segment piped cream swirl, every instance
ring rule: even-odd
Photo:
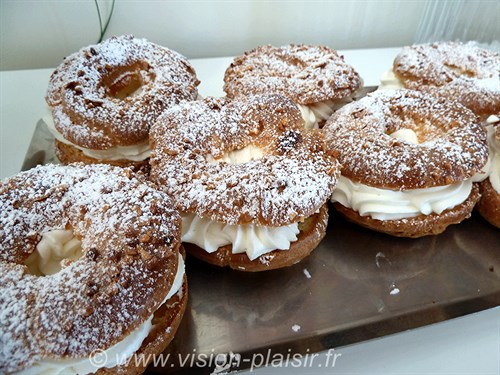
[[[143,161],[150,157],[151,149],[150,151],[149,141],[130,146],[118,146],[102,150],[97,150],[85,148],[77,145],[64,138],[64,137],[56,128],[52,118],[47,116],[42,119],[47,125],[48,128],[56,139],[61,142],[82,151],[84,155],[99,160],[107,160],[111,161],[118,160],[127,160],[137,162]]]
[[[200,218],[198,215],[185,213],[181,214],[182,220],[182,241],[195,244],[209,253],[215,252],[220,247],[232,244],[232,254],[246,253],[250,260],[254,260],[262,255],[275,250],[288,250],[291,243],[297,240],[297,236],[299,232],[298,223],[294,223],[286,226],[276,227],[261,226],[253,224],[237,225],[233,225],[216,222],[205,218]]]
[[[332,196],[331,201],[339,203],[358,212],[360,216],[370,216],[375,219],[380,220],[396,220],[414,217],[422,214],[427,215],[434,213],[440,214],[444,211],[454,207],[464,202],[468,197],[472,190],[473,179],[450,185],[428,188],[399,191],[377,188],[354,182],[344,176],[340,176],[337,187]]]

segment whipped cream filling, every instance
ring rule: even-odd
[[[378,89],[399,89],[404,88],[404,86],[402,82],[395,74],[392,68],[384,72],[380,78],[381,83],[378,87]]]
[[[402,140],[412,144],[419,144],[418,137],[416,133],[411,129],[407,128],[402,128],[388,135],[392,138]]]
[[[414,217],[422,214],[427,215],[434,213],[439,214],[464,202],[468,197],[472,190],[472,184],[477,179],[473,178],[455,184],[428,188],[399,191],[377,188],[354,182],[344,176],[340,176],[337,186],[331,198],[332,202],[337,202],[348,208],[358,212],[359,216],[370,216],[375,219],[380,220],[396,220]]]
[[[152,321],[154,313],[143,323],[121,341],[106,350],[99,352],[99,355],[94,358],[90,357],[66,359],[45,359],[32,365],[32,366],[17,373],[20,375],[50,375],[83,374],[95,373],[101,368],[112,368],[118,365],[123,364],[139,349],[143,341],[149,334],[153,327]],[[175,294],[181,291],[185,270],[184,260],[181,254],[179,254],[178,266],[175,278],[171,288],[162,303],[163,304]]]
[[[269,227],[252,224],[238,225],[227,224],[216,222],[206,218],[202,218],[194,214],[182,213],[182,241],[185,242],[195,244],[209,253],[215,252],[219,247],[227,245],[232,245],[232,254],[246,253],[248,257],[252,261],[264,254],[268,253],[275,250],[289,250],[291,242],[297,241],[297,236],[299,232],[298,223],[294,223],[289,225],[278,227]]]
[[[305,122],[305,129],[319,129],[319,124],[325,121],[337,110],[346,104],[354,100],[350,97],[342,99],[338,100],[328,100],[310,104],[309,105],[297,104],[300,111]]]
[[[72,230],[65,230],[57,229],[44,233],[34,252],[27,258],[26,263],[32,275],[51,275],[60,271],[62,267],[61,260],[68,259],[74,261],[82,256],[81,241],[75,237]]]
[[[495,134],[495,127],[492,125],[487,125],[488,136],[489,152],[490,156],[491,164],[489,171],[489,179],[492,186],[497,193],[500,194],[500,142],[496,139]],[[500,122],[500,118],[493,115],[487,118],[487,124],[493,124]]]
[[[128,146],[117,146],[102,150],[97,150],[85,148],[75,144],[64,138],[64,137],[56,128],[51,116],[47,116],[42,119],[47,124],[48,128],[57,140],[80,150],[87,156],[99,160],[107,160],[111,161],[116,160],[128,160],[138,162],[145,160],[150,157],[151,152],[148,140],[139,144]]]
[[[212,164],[223,162],[231,164],[239,164],[255,160],[261,159],[264,155],[264,150],[254,145],[250,144],[241,149],[235,150],[230,151],[226,153],[220,158],[216,159],[211,155],[207,155],[207,161]]]

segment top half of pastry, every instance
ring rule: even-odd
[[[345,62],[343,57],[334,50],[324,46],[302,45],[291,44],[279,47],[264,45],[247,52],[243,55],[236,57],[226,71],[224,79],[224,89],[228,96],[251,95],[269,93],[278,93],[286,96],[293,100],[300,108],[306,123],[306,127],[317,127],[322,125],[335,110],[347,102],[351,101],[354,93],[362,84],[362,80],[354,68]]]
[[[108,39],[99,44],[85,47],[67,57],[53,73],[50,79],[46,97],[47,104],[51,107],[55,130],[66,140],[77,146],[95,150],[104,150],[120,146],[131,146],[143,142],[147,142],[150,124],[166,109],[184,100],[195,100],[197,96],[197,87],[199,83],[194,69],[185,57],[176,52],[143,39],[125,35]]]
[[[500,55],[495,52],[481,48],[472,42],[467,43],[453,42],[440,42],[442,43],[423,44],[404,47],[394,60],[393,71],[396,79],[406,88],[423,91],[441,97],[457,100],[483,119],[500,111]]]
[[[335,185],[340,168],[334,155],[326,151],[322,134],[317,130],[304,130],[303,120],[297,107],[290,99],[281,95],[272,94],[233,98],[206,98],[202,101],[186,102],[166,112],[152,128],[150,140],[152,144],[151,169],[151,179],[170,194],[177,202],[180,211],[194,213],[201,217],[230,224],[250,224],[279,226],[298,221],[315,213],[327,200]]]

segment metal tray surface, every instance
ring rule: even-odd
[[[326,237],[307,259],[289,268],[255,274],[249,274],[208,266],[195,259],[188,258],[187,268],[190,291],[190,304],[183,321],[169,350],[176,356],[188,353],[238,353],[244,358],[252,358],[253,353],[303,353],[320,351],[386,335],[445,320],[500,305],[500,232],[477,215],[459,225],[453,226],[441,235],[416,239],[401,239],[370,231],[347,222],[333,212],[330,219]],[[158,374],[164,370],[155,369]]]
[[[464,315],[500,305],[500,231],[489,224],[475,212],[471,218],[458,225],[451,226],[442,235],[413,239],[397,238],[371,231],[345,221],[330,208],[330,218],[326,236],[310,256],[294,266],[278,270],[256,273],[246,273],[211,266],[189,256],[186,265],[189,287],[189,305],[174,340],[164,353],[168,361],[149,367],[147,373],[206,373],[248,368],[252,357],[257,354],[276,353],[312,353],[394,333]],[[37,126],[22,169],[28,169],[36,165],[56,161],[53,152],[53,138],[41,120]]]

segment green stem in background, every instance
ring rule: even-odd
[[[112,3],[110,12],[107,20],[103,30],[102,36],[104,36],[106,34],[112,15],[114,10],[115,0],[112,0]]]
[[[112,2],[111,9],[103,29],[102,19],[99,5],[98,0],[94,0],[96,6],[99,22],[100,32],[100,36],[98,42],[98,43],[102,42],[102,41],[107,30],[114,10],[115,0],[112,0]]]

